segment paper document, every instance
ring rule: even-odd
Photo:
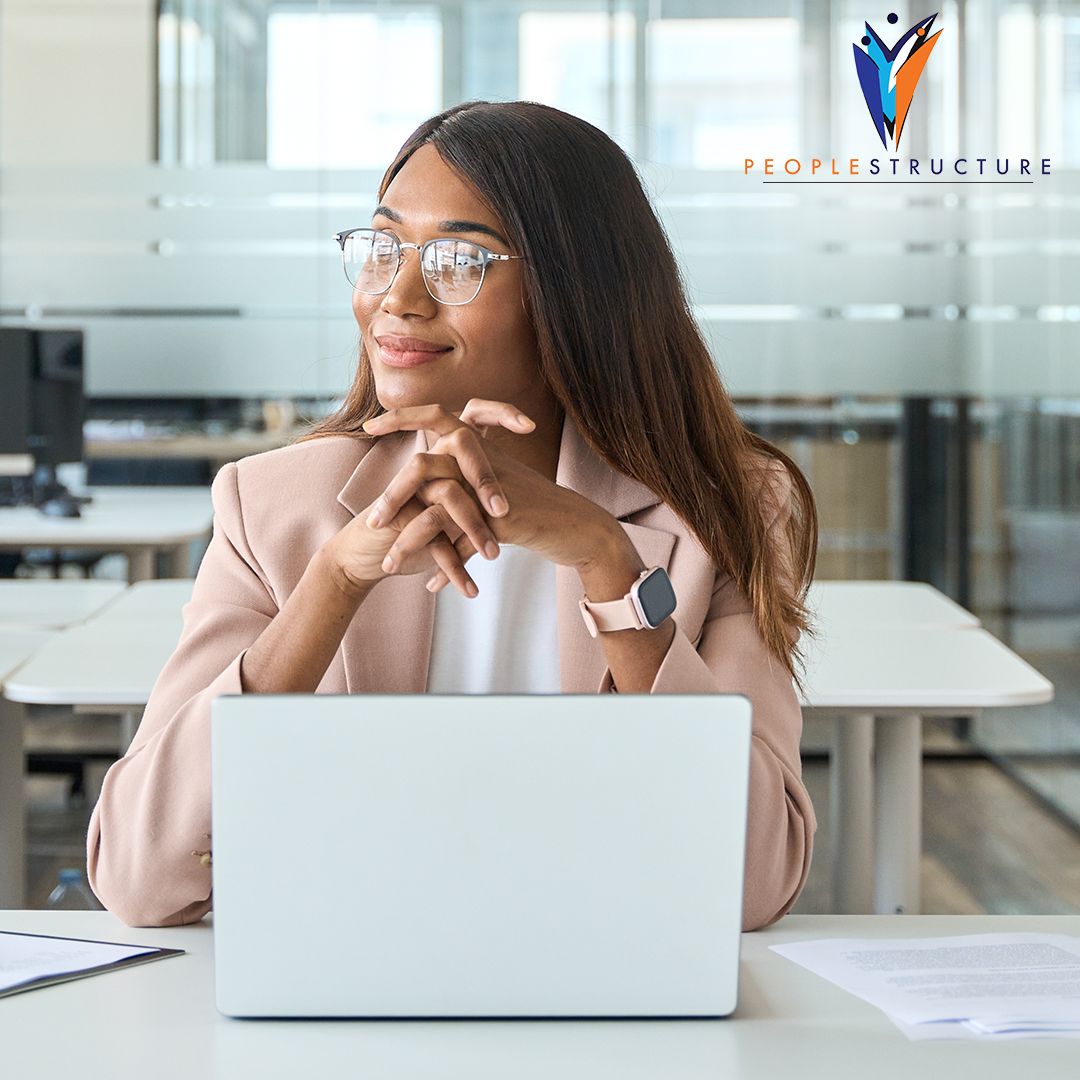
[[[74,939],[0,931],[0,996],[100,972],[117,967],[181,954],[184,950],[164,949],[151,946],[124,945]]]
[[[1053,1034],[1059,1037],[1080,1037],[1080,938],[1064,935],[1032,933],[997,933],[920,939],[832,939],[772,946],[773,950],[883,1010],[910,1038],[1011,1038]]]

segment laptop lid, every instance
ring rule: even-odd
[[[230,1016],[715,1016],[729,1014],[736,1004],[751,722],[749,701],[737,695],[369,695],[221,695],[212,704],[214,927],[218,1008]]]

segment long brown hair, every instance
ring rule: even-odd
[[[401,167],[420,146],[432,142],[443,160],[476,190],[502,224],[516,253],[524,255],[524,302],[538,341],[540,374],[590,446],[613,467],[647,486],[678,514],[711,557],[749,599],[764,642],[797,681],[798,635],[810,629],[805,599],[816,561],[817,519],[811,488],[794,462],[777,447],[747,429],[739,419],[691,311],[677,262],[630,159],[608,135],[580,118],[540,103],[472,101],[457,105],[421,124],[404,144],[379,184],[380,201]],[[365,438],[362,423],[383,411],[362,340],[356,377],[341,408],[296,441],[343,433]]]

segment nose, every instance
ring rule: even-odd
[[[400,264],[390,287],[381,297],[380,309],[389,314],[399,316],[414,314],[430,317],[435,313],[437,303],[429,294],[423,276],[420,264],[419,252],[412,248],[402,249]]]

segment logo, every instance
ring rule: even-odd
[[[886,151],[897,151],[911,101],[926,62],[941,31],[929,36],[929,28],[937,17],[936,13],[912,26],[890,49],[868,23],[864,24],[868,33],[861,38],[861,45],[853,43],[854,58],[862,92],[876,129]],[[888,13],[888,23],[895,24],[898,20],[897,13]]]

